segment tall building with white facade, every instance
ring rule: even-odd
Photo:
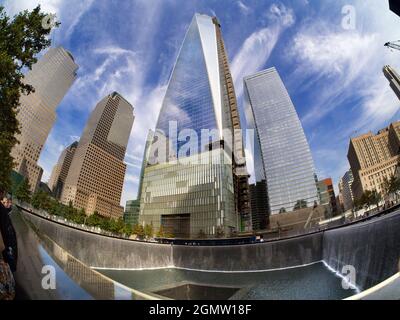
[[[227,236],[240,229],[241,221],[249,218],[248,177],[244,155],[240,123],[235,92],[218,19],[196,13],[188,29],[169,82],[157,123],[151,148],[145,169],[141,186],[140,212],[139,221],[143,224],[152,224],[156,230],[162,226],[165,230],[177,237],[195,237],[201,234],[211,236]]]
[[[316,184],[314,165],[310,149],[299,118],[287,91],[276,69],[272,68],[244,77],[244,89],[246,116],[248,123],[248,127],[255,129],[256,133],[256,140],[254,146],[254,163],[256,183],[266,185],[265,198],[267,212],[251,213],[265,216],[294,211],[296,207],[312,207],[319,199]]]
[[[20,125],[20,132],[17,136],[19,143],[13,148],[12,153],[15,163],[14,169],[28,179],[32,192],[36,189],[40,181],[43,170],[39,167],[37,163],[44,145],[56,119],[56,109],[65,95],[72,85],[76,78],[76,73],[78,66],[75,62],[73,56],[68,51],[61,47],[50,48],[27,73],[24,78],[24,82],[32,86],[36,90],[28,95],[22,95],[20,99],[20,104],[17,117]]]
[[[87,214],[97,213],[103,216],[111,218],[122,218],[123,210],[120,204],[126,168],[124,161],[126,149],[134,120],[133,109],[132,105],[116,92],[112,92],[98,103],[91,114],[77,147],[62,191],[61,200],[65,205],[71,202],[74,207],[85,210]]]

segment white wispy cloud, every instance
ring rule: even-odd
[[[128,182],[133,184],[137,184],[139,181],[139,177],[135,175],[130,174],[126,174],[125,177],[125,183]]]
[[[293,24],[295,20],[295,17],[293,11],[282,4],[272,4],[266,15],[269,21],[269,26],[255,31],[247,38],[233,59],[231,66],[232,75],[235,83],[235,87],[238,99],[242,96],[243,90],[243,86],[242,82],[244,76],[257,72],[264,66],[271,54],[282,32]]]
[[[318,82],[329,84],[321,89],[316,96],[314,105],[310,107],[308,112],[302,119],[303,123],[314,122],[319,120],[336,107],[341,102],[355,94],[353,90],[346,92],[346,88],[354,84],[360,86],[363,84],[366,71],[370,66],[372,61],[376,58],[377,51],[374,45],[377,39],[377,34],[362,34],[358,32],[331,32],[329,26],[322,24],[314,24],[304,28],[305,32],[300,32],[294,39],[294,44],[290,51],[291,57],[297,61],[298,66],[293,74],[292,81],[304,85],[304,88],[296,87],[297,91],[309,89]],[[312,76],[312,80],[307,82],[303,80],[299,81],[299,78],[304,79],[309,76]]]
[[[247,14],[251,11],[250,7],[246,6],[243,2],[239,0],[239,1],[236,2],[236,3],[241,11],[242,13],[246,15]]]
[[[334,25],[322,16],[315,19],[308,19],[299,29],[293,40],[293,45],[289,47],[287,61],[294,62],[296,67],[293,73],[288,77],[292,91],[297,93],[307,93],[314,92],[302,118],[303,125],[307,128],[315,128],[316,136],[313,142],[313,153],[317,166],[317,171],[330,176],[335,179],[335,185],[348,168],[347,151],[350,136],[376,130],[384,127],[392,120],[399,108],[400,103],[389,87],[389,83],[382,74],[382,68],[386,63],[398,67],[398,59],[382,46],[388,39],[398,39],[395,31],[400,25],[399,21],[393,17],[387,8],[373,1],[355,1],[357,22],[355,30],[343,30],[340,25]],[[327,127],[331,118],[342,120],[337,127],[333,127],[327,131]],[[341,10],[333,2],[330,6],[331,10]],[[330,149],[325,148],[328,138]]]
[[[131,159],[135,161],[141,162],[142,160],[142,158],[137,156],[133,154],[127,153],[126,156],[127,159]]]
[[[386,64],[399,64],[382,45],[392,37],[393,30],[398,23],[389,17],[390,13],[387,9],[372,3],[356,2],[358,25],[357,30],[346,30],[327,24],[321,20],[316,20],[303,26],[295,37],[289,54],[291,59],[295,59],[298,67],[291,77],[293,83],[301,84],[294,90],[307,90],[318,83],[320,88],[314,102],[302,119],[303,123],[308,124],[315,123],[342,106],[349,99],[357,97],[362,102],[354,107],[359,109],[359,117],[353,122],[352,129],[358,129],[367,125],[374,129],[389,119],[396,111],[397,102],[393,95],[388,88],[388,83],[382,74],[382,67]],[[369,28],[360,28],[368,23]],[[386,21],[383,25],[381,21]]]
[[[82,1],[78,1],[77,2],[72,4],[70,0],[66,2],[70,5],[67,6],[73,10],[75,14],[68,14],[67,12],[63,11],[62,19],[66,20],[67,19],[69,20],[65,35],[67,39],[71,36],[77,26],[80,22],[83,15],[89,10],[92,5],[94,1],[95,0],[86,0]],[[63,13],[65,12],[66,14]]]
[[[141,165],[139,164],[137,164],[127,161],[124,162],[128,165],[127,166],[138,169],[141,169]]]

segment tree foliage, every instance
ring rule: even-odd
[[[146,224],[144,228],[144,233],[146,237],[146,238],[150,238],[153,237],[154,233],[154,229],[152,224]]]
[[[224,237],[225,233],[223,227],[219,226],[217,226],[216,230],[216,234],[217,238],[221,238]]]
[[[28,94],[34,91],[33,87],[27,83],[23,83],[23,72],[27,69],[31,69],[33,64],[37,61],[35,56],[50,45],[50,40],[46,37],[50,32],[51,28],[43,29],[42,22],[46,14],[42,12],[39,6],[31,11],[24,11],[18,14],[12,19],[7,16],[4,7],[0,6],[0,190],[9,190],[11,186],[11,180],[10,178],[14,163],[11,154],[11,150],[17,142],[16,134],[20,133],[17,117],[16,118],[21,94]]]
[[[161,225],[159,229],[156,234],[156,237],[159,238],[164,238],[165,236],[165,231],[162,225]]]
[[[21,183],[17,186],[15,193],[15,197],[20,201],[25,202],[29,202],[31,198],[30,186],[28,180],[29,179],[24,178]]]
[[[383,199],[380,193],[378,193],[375,189],[373,190],[366,190],[362,195],[360,198],[355,200],[354,204],[356,208],[360,208],[364,207],[364,208],[368,209],[373,205],[379,206],[379,202]]]
[[[204,229],[200,229],[198,234],[198,238],[201,239],[207,238],[206,237],[206,235],[204,231],[202,230]]]
[[[382,185],[382,190],[384,195],[388,195],[395,194],[399,189],[400,191],[400,179],[398,178],[395,175],[391,175],[389,179],[386,177],[384,177]]]
[[[48,194],[45,192],[41,190],[38,190],[32,197],[31,201],[31,205],[35,208],[38,209],[42,209],[46,211],[50,211],[52,208],[52,203]]]
[[[139,238],[141,239],[142,238],[146,235],[145,234],[143,226],[140,224],[136,224],[135,226],[134,224],[133,230],[133,234],[134,234]]]
[[[307,208],[307,201],[302,199],[303,200],[298,200],[295,205],[293,209],[293,211],[299,210],[305,208]]]

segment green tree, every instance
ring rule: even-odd
[[[103,220],[102,222],[102,217],[99,215],[97,211],[96,211],[86,219],[86,224],[90,226],[97,227],[101,227]]]
[[[175,235],[171,232],[167,230],[164,230],[163,237],[164,238],[174,238]]]
[[[133,228],[133,234],[135,234],[138,238],[142,239],[143,238],[145,234],[143,226],[140,224],[136,224]]]
[[[129,224],[125,224],[124,222],[124,225],[123,229],[122,234],[127,235],[125,236],[130,237],[132,233],[132,226]]]
[[[367,209],[369,209],[369,208],[371,204],[371,192],[370,190],[366,190],[361,196],[358,200],[357,202],[358,206],[363,207]]]
[[[279,211],[279,213],[286,213],[286,210],[283,206]]]
[[[391,175],[389,179],[386,177],[384,177],[382,185],[382,191],[384,196],[389,196],[397,193],[397,192],[400,188],[400,179],[395,176],[396,175]]]
[[[37,209],[42,209],[48,211],[51,207],[51,202],[50,198],[47,193],[41,190],[38,190],[32,197],[31,202],[32,206]]]
[[[159,238],[164,238],[165,234],[165,233],[164,229],[162,225],[160,225],[160,227],[156,234],[156,237]]]
[[[224,233],[224,229],[220,226],[219,225],[216,229],[216,235],[219,239],[220,238],[224,237],[225,231]]]
[[[146,237],[146,238],[150,238],[153,237],[154,233],[153,226],[152,224],[146,224],[144,228],[144,233]]]
[[[363,207],[368,210],[373,205],[377,205],[375,206],[379,207],[379,202],[381,201],[382,197],[380,193],[378,193],[375,189],[373,190],[368,190],[364,191],[361,197],[355,201],[355,206],[361,208],[359,207]]]
[[[116,222],[117,230],[118,233],[120,234],[124,234],[125,226],[125,224],[122,218],[118,218]]]
[[[199,239],[203,239],[206,238],[206,235],[204,231],[202,230],[204,229],[200,229],[199,234],[198,232],[198,237]]]
[[[371,193],[370,198],[371,205],[372,204],[376,205],[379,210],[379,203],[382,199],[382,198],[381,194],[374,189]]]
[[[307,201],[302,199],[303,200],[298,200],[295,205],[293,209],[293,211],[299,210],[305,208],[307,208]]]
[[[43,27],[42,22],[46,14],[42,12],[39,6],[31,11],[23,11],[12,18],[8,17],[3,6],[0,6],[0,189],[5,190],[9,190],[11,186],[11,174],[14,164],[14,160],[11,154],[11,150],[17,142],[16,135],[20,132],[18,121],[16,116],[21,94],[29,94],[35,90],[30,84],[23,82],[23,71],[27,69],[31,69],[33,64],[37,61],[36,55],[49,46],[51,42],[47,37],[52,29]],[[56,27],[60,24],[56,22]]]
[[[104,229],[114,233],[123,234],[125,225],[122,219],[107,219],[105,218],[103,222],[103,223],[107,224],[108,222],[108,226],[104,226]]]
[[[23,180],[18,186],[15,192],[15,197],[20,201],[25,202],[29,202],[31,198],[30,186],[28,180],[29,179],[24,178]]]

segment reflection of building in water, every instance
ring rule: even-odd
[[[147,159],[140,191],[140,224],[152,224],[156,231],[162,226],[176,237],[195,237],[201,234],[210,236],[227,235],[234,231],[239,231],[240,219],[249,220],[250,215],[248,193],[248,180],[241,133],[235,135],[234,130],[241,129],[233,83],[218,20],[205,15],[195,14],[187,32],[172,74],[160,112],[150,152]],[[165,152],[157,148],[163,142]],[[207,135],[204,140],[204,129]]]

